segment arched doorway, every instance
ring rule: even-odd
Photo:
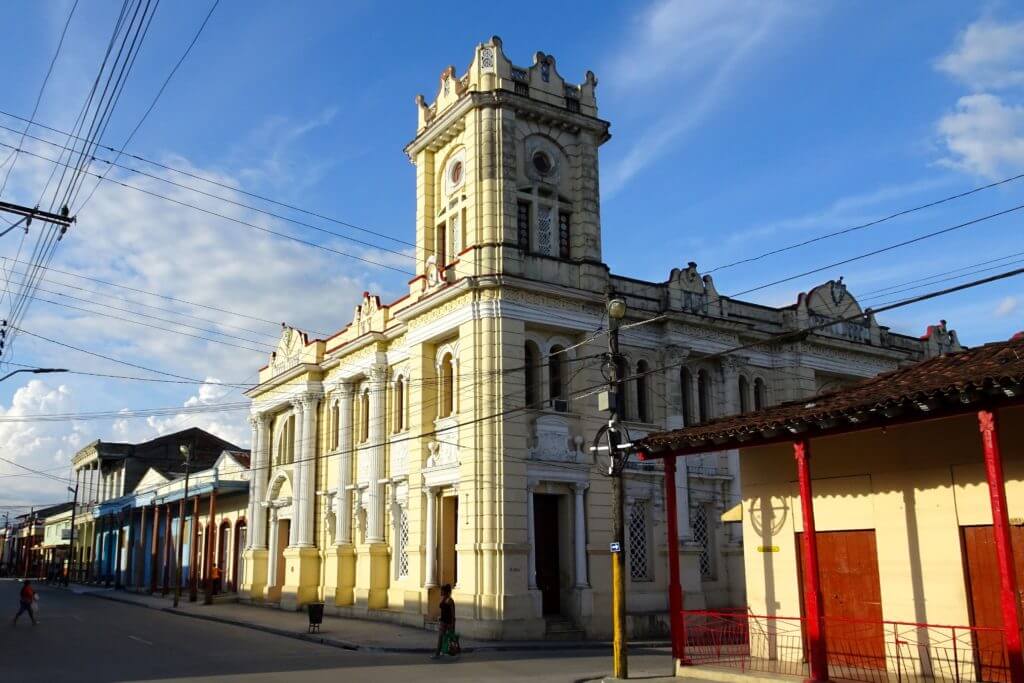
[[[229,573],[229,565],[231,549],[230,541],[231,533],[231,525],[229,521],[225,520],[220,524],[218,535],[218,545],[216,559],[216,563],[220,571],[221,585],[216,587],[216,592],[221,592],[227,588]]]
[[[231,580],[231,588],[236,591],[244,578],[244,561],[243,554],[247,540],[247,523],[244,518],[237,521],[235,528],[234,549],[234,559],[232,567]]]

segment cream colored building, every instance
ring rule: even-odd
[[[604,301],[609,288],[627,299],[629,311],[622,340],[630,375],[665,368],[626,385],[626,423],[633,436],[793,398],[893,369],[957,344],[955,334],[938,325],[922,340],[895,334],[875,322],[838,324],[795,343],[758,346],[738,356],[708,359],[715,352],[861,310],[840,281],[819,286],[788,308],[775,309],[722,297],[693,263],[653,283],[613,275],[602,259],[598,150],[609,138],[609,124],[598,117],[593,73],[575,85],[562,80],[553,57],[538,52],[529,68],[512,65],[496,37],[477,47],[467,71],[443,70],[434,103],[417,97],[418,129],[405,151],[416,167],[416,272],[406,296],[387,304],[366,292],[349,325],[325,340],[288,328],[252,391],[253,467],[244,599],[290,608],[322,599],[330,612],[421,624],[435,611],[438,585],[453,583],[461,632],[478,637],[539,637],[556,630],[602,638],[610,633],[610,484],[588,447],[602,421],[592,389],[602,384]],[[744,603],[740,533],[721,524],[720,515],[738,496],[738,469],[734,452],[694,460],[677,477],[687,604],[723,606]],[[664,631],[667,604],[662,472],[634,463],[627,484],[630,625],[635,634]]]
[[[642,447],[654,458],[675,458],[678,464],[712,443],[740,448],[747,601],[741,614],[687,614],[685,642],[677,632],[677,656],[690,662],[814,678],[814,632],[820,633],[829,677],[838,680],[1018,680],[1010,672],[1024,673],[1020,650],[1020,616],[1008,623],[1003,605],[1019,616],[1024,564],[1024,333],[1012,339],[950,354],[816,398],[651,436]],[[814,595],[819,598],[822,628],[812,629]],[[722,648],[722,642],[737,646],[742,632],[747,648]],[[1000,543],[1004,543],[1008,565],[1001,567]],[[679,675],[695,675],[683,666]]]

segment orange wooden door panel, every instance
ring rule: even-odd
[[[987,628],[1002,628],[1003,622],[1000,601],[1000,578],[992,525],[962,527],[962,540],[965,560],[966,578],[972,626]],[[982,680],[999,682],[1009,680],[1005,657],[1003,636],[1000,632],[977,631],[974,638],[976,663],[981,667]],[[1011,527],[1011,537],[1019,590],[1024,583],[1024,527]]]
[[[826,648],[829,664],[844,669],[886,669],[884,632],[875,534],[874,530],[845,531],[821,532],[816,533],[823,609],[826,620]],[[803,613],[802,588],[805,581],[800,561],[801,585],[801,609]],[[802,534],[798,534],[798,548],[802,548]]]

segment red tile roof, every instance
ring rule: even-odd
[[[656,457],[669,453],[683,454],[746,447],[792,438],[796,433],[808,436],[879,427],[889,422],[931,418],[974,411],[986,407],[1022,402],[1024,398],[1024,335],[1018,334],[1010,340],[939,356],[896,371],[888,372],[850,386],[805,400],[785,403],[756,412],[720,418],[704,424],[650,435],[636,443],[644,457]]]

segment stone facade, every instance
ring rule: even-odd
[[[405,297],[386,305],[367,292],[348,326],[328,339],[312,339],[289,326],[252,391],[253,455],[244,599],[291,608],[322,599],[331,612],[421,625],[435,614],[439,585],[453,583],[460,631],[476,637],[535,638],[555,624],[598,638],[610,635],[610,482],[587,446],[602,423],[594,390],[605,382],[602,371],[604,300],[609,289],[626,298],[629,308],[621,340],[630,375],[653,371],[625,384],[626,425],[633,436],[780,401],[802,398],[957,346],[956,334],[936,325],[923,340],[891,333],[875,321],[838,323],[790,343],[773,342],[776,335],[861,311],[841,282],[826,282],[780,310],[723,297],[693,263],[672,271],[664,283],[613,276],[602,260],[597,148],[609,138],[609,124],[597,117],[594,74],[577,86],[563,81],[551,56],[537,52],[530,67],[517,67],[505,57],[499,38],[477,46],[467,73],[444,69],[434,103],[418,97],[419,129],[405,150],[417,169],[416,274]],[[740,528],[722,523],[721,514],[738,500],[738,467],[735,453],[692,459],[678,474],[684,584],[689,607],[745,605]],[[667,604],[663,488],[661,470],[638,462],[631,465],[626,488],[630,627],[637,634],[664,629]],[[729,357],[709,356],[740,345],[752,345]]]

